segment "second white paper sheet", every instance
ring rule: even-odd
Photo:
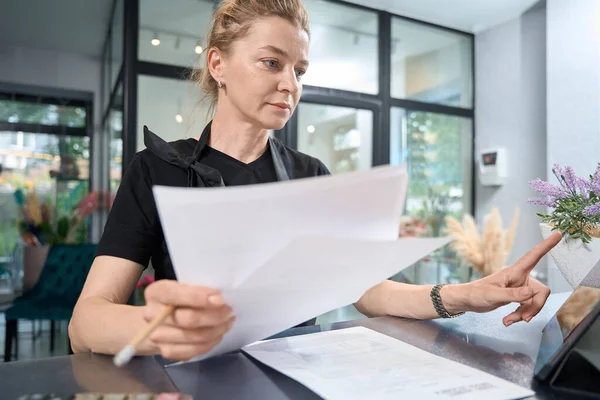
[[[397,239],[406,193],[408,180],[405,166],[375,168],[367,171],[252,186],[204,189],[191,188],[155,187],[154,194],[164,233],[177,277],[182,282],[220,289],[236,316],[236,323],[220,344],[207,353],[192,360],[198,360],[234,350],[282,331],[326,312],[356,302],[366,290],[409,266],[448,242],[447,238],[427,239]]]
[[[532,391],[469,366],[443,358],[375,331],[362,327],[344,329],[265,341],[245,347],[244,351],[261,362],[301,383],[324,398],[332,400],[375,399],[403,399],[504,400],[520,399],[534,395]]]

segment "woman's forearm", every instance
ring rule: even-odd
[[[116,354],[139,332],[148,324],[143,317],[144,307],[116,304],[100,297],[90,297],[78,302],[68,328],[72,348],[75,353],[84,352],[91,352],[105,354]],[[146,355],[159,353],[159,349],[147,339],[136,348],[136,353]]]
[[[358,311],[369,317],[382,316],[388,315],[416,319],[433,319],[439,317],[433,305],[430,294],[433,285],[413,285],[386,280],[367,291],[355,305]],[[464,285],[446,285],[439,291],[444,306],[451,315],[463,311],[466,303]]]

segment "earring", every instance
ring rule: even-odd
[[[218,85],[218,88],[222,88],[222,85],[220,80],[217,81]]]

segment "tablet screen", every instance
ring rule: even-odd
[[[567,299],[554,316],[543,329],[542,337],[535,370],[535,375],[543,375],[552,368],[560,357],[560,353],[573,345],[586,328],[595,321],[600,313],[600,262],[599,262]],[[537,378],[545,379],[544,375]]]

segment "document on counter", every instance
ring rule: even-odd
[[[440,357],[383,334],[363,327],[343,329],[264,341],[247,346],[243,349],[248,355],[304,385],[322,397],[330,400],[341,399],[406,399],[501,400],[520,399],[533,396],[534,392],[466,365]]]
[[[370,288],[408,267],[449,242],[448,238],[418,239],[397,239],[407,191],[408,178],[405,166],[385,166],[365,171],[256,185],[207,189],[154,186],[155,201],[176,275],[179,281],[219,289],[236,317],[236,322],[220,343],[209,352],[189,361],[194,361],[235,350],[273,335],[332,310],[355,302]]]

